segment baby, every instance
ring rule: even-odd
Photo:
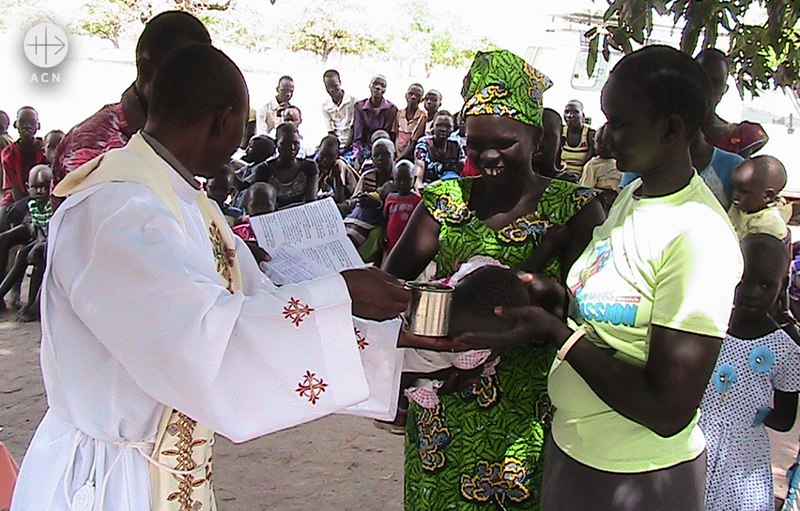
[[[514,307],[530,305],[531,299],[527,289],[515,272],[491,258],[477,255],[463,265],[446,283],[456,287],[452,297],[451,316],[449,326],[449,336],[454,337],[469,332],[500,331],[512,328],[516,322],[498,316],[493,312],[497,306]],[[430,373],[453,367],[463,370],[472,370],[484,364],[483,376],[494,374],[494,367],[500,358],[486,363],[491,355],[490,348],[457,353],[423,350],[405,350],[404,373],[419,373],[413,387],[407,388],[404,395],[424,408],[435,408],[439,402],[437,391],[444,382],[430,377]]]
[[[792,215],[785,200],[778,195],[787,183],[787,173],[783,164],[776,157],[762,155],[746,160],[733,170],[731,181],[734,188],[733,205],[728,215],[740,240],[749,234],[769,234],[779,239],[788,241],[787,214]]]

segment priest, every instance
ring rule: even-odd
[[[238,145],[248,112],[248,94],[243,76],[232,60],[208,44],[193,44],[174,51],[163,64],[154,81],[146,126],[123,148],[112,150],[71,172],[54,191],[68,197],[51,220],[45,280],[42,289],[42,327],[41,362],[49,406],[24,459],[11,510],[83,511],[214,510],[211,453],[215,432],[241,442],[339,411],[357,411],[369,400],[391,402],[400,385],[379,385],[384,395],[378,395],[360,353],[365,346],[390,342],[389,359],[394,356],[400,322],[375,322],[352,319],[388,320],[406,308],[410,295],[401,283],[377,269],[357,269],[301,284],[275,288],[259,270],[248,248],[231,232],[218,207],[208,200],[193,176],[214,177]]]

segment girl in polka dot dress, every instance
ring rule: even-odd
[[[707,468],[706,505],[708,511],[770,511],[774,508],[769,439],[764,426],[780,431],[788,431],[794,423],[800,386],[800,349],[769,315],[770,308],[776,301],[789,259],[785,245],[776,238],[765,234],[755,234],[741,240],[745,264],[744,275],[736,291],[733,311],[727,336],[723,343],[714,372],[702,399],[700,423],[707,440]]]

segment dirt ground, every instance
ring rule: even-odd
[[[345,416],[333,416],[239,445],[220,438],[214,454],[217,498],[220,511],[306,511],[310,508],[320,511],[378,510],[398,511],[402,509],[402,489],[403,451],[402,438],[377,429],[368,420]],[[39,323],[17,324],[11,311],[0,314],[0,428],[0,439],[17,460],[21,461],[34,431],[46,408],[46,403],[39,365]],[[773,470],[778,498],[786,496],[785,471],[797,455],[799,424],[790,433],[771,434],[773,446]]]
[[[332,416],[327,418],[239,445],[220,438],[214,452],[214,469],[219,511],[295,511],[402,510],[403,438],[375,428],[369,420],[345,416]],[[20,463],[34,431],[47,408],[39,365],[39,323],[15,324],[13,312],[3,312],[0,316],[0,428],[0,439]]]

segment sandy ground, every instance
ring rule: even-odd
[[[402,510],[402,438],[377,429],[367,420],[343,416],[334,416],[239,445],[220,439],[215,450],[215,474],[219,511],[307,511],[310,503],[318,511],[374,510],[397,511]],[[17,460],[21,461],[34,431],[46,408],[46,403],[39,365],[39,323],[23,324],[13,322],[13,312],[0,313],[0,427],[0,439]],[[797,441],[800,424],[792,432],[771,435],[773,446],[773,470],[778,498],[786,496],[785,471],[795,459],[798,448]]]
[[[215,450],[214,469],[219,511],[306,511],[310,508],[319,511],[369,510],[396,511],[402,510],[402,438],[377,429],[368,420],[344,416],[334,416],[239,445],[220,438]],[[22,460],[28,444],[46,408],[46,403],[39,365],[39,323],[23,324],[15,323],[11,311],[0,314],[0,427],[0,439],[18,461]]]

